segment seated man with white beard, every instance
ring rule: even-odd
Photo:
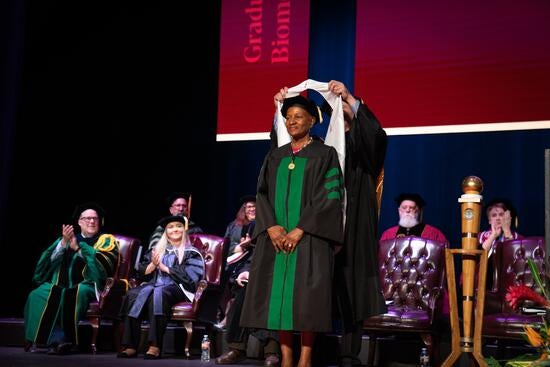
[[[413,193],[403,193],[395,198],[398,207],[399,221],[398,225],[391,227],[382,233],[380,240],[384,240],[408,236],[415,236],[442,242],[448,242],[445,236],[438,228],[422,222],[422,212],[425,202],[419,194]]]

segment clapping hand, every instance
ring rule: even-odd
[[[236,283],[240,286],[243,287],[248,283],[249,273],[248,271],[240,272],[236,279]]]
[[[81,248],[80,247],[76,239],[76,237],[74,233],[74,227],[71,225],[67,225],[63,224],[62,227],[62,245],[66,247],[68,245],[72,250],[77,251]]]
[[[152,262],[155,267],[158,267],[161,261],[161,256],[157,251],[153,251],[152,258]]]
[[[511,212],[507,209],[504,213],[503,219],[501,224],[501,228],[506,239],[507,237],[507,239],[511,237],[512,237],[511,226],[512,221]]]
[[[245,237],[242,237],[240,240],[239,246],[240,246],[243,251],[244,251],[250,246],[251,242],[251,238],[249,233],[246,233]]]

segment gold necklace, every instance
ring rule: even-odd
[[[288,168],[289,170],[293,170],[295,167],[294,158],[295,160],[295,155],[303,149],[313,141],[312,137],[310,137],[308,141],[301,146],[296,152],[292,151],[292,147],[291,146],[292,156],[292,161],[289,163]]]

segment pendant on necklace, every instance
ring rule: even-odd
[[[290,170],[292,170],[296,167],[295,166],[294,162],[290,162],[288,166],[289,171]]]

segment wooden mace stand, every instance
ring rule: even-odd
[[[462,352],[471,353],[471,354],[479,366],[487,366],[481,351],[482,330],[487,264],[487,250],[447,249],[445,253],[446,266],[448,274],[447,282],[449,290],[450,312],[450,319],[452,340],[451,344],[452,348],[451,353],[443,363],[442,366],[452,366],[456,361]],[[474,333],[473,340],[471,336],[471,318],[464,317],[463,322],[464,337],[460,338],[460,329],[456,289],[454,258],[454,254],[460,254],[464,257],[471,257],[480,256],[480,261],[478,285],[477,302],[475,305]],[[473,302],[473,296],[463,296],[463,313],[465,316],[468,308],[471,316]]]
[[[469,353],[469,357],[474,359],[478,366],[487,366],[481,351],[482,328],[483,318],[487,264],[487,251],[478,249],[477,236],[479,230],[481,199],[480,193],[483,188],[482,180],[475,176],[467,176],[462,183],[462,187],[465,194],[460,197],[462,216],[462,249],[446,249],[445,255],[450,306],[450,319],[452,340],[451,345],[452,349],[450,354],[441,366],[448,367],[453,365],[462,353]],[[454,259],[455,254],[462,254],[462,272],[463,276],[462,283],[463,325],[462,332],[464,337],[460,338],[460,328],[457,301]],[[474,286],[476,271],[476,260],[479,256],[479,275],[477,287],[477,298],[476,300]],[[472,321],[472,316],[475,307],[475,316]]]

